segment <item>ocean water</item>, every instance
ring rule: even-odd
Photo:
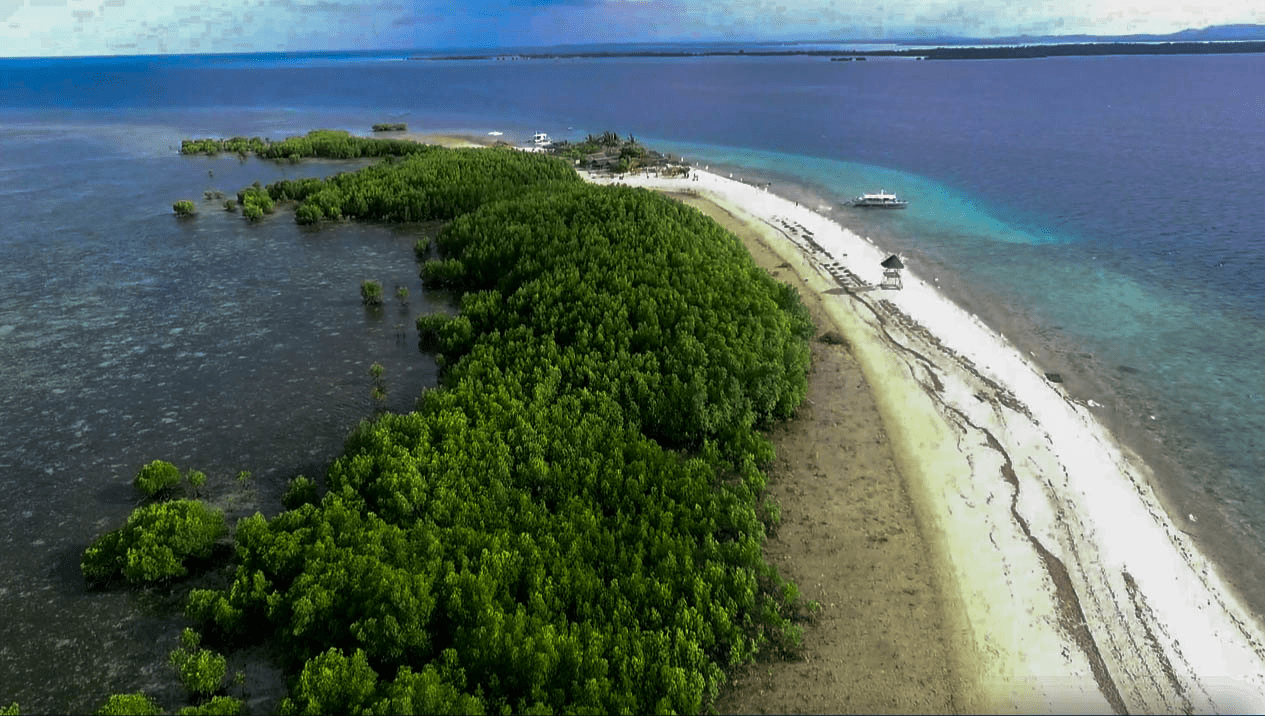
[[[434,365],[416,351],[411,319],[445,303],[419,286],[410,248],[421,227],[345,226],[301,229],[282,213],[254,227],[200,199],[204,191],[234,192],[254,180],[333,173],[350,167],[333,161],[286,165],[231,158],[184,158],[174,151],[182,137],[238,134],[282,137],[322,126],[364,132],[375,122],[404,121],[419,131],[501,132],[517,142],[540,130],[565,139],[611,130],[800,198],[893,251],[1065,379],[1072,395],[1100,403],[1103,420],[1151,465],[1174,513],[1199,517],[1189,528],[1241,588],[1259,615],[1265,611],[1265,250],[1265,56],[1070,58],[1022,61],[833,63],[813,58],[604,59],[531,61],[409,61],[400,53],[0,61],[0,494],[0,537],[7,574],[0,591],[0,704],[17,699],[27,711],[92,710],[108,692],[144,688],[177,704],[164,660],[182,623],[148,598],[84,591],[78,557],[93,536],[120,523],[136,501],[129,481],[141,464],[158,456],[211,474],[208,490],[237,512],[273,509],[286,478],[319,473],[355,422],[373,411],[367,365],[385,365],[391,409],[405,409],[434,376]],[[365,277],[410,287],[410,305],[366,313],[356,287]],[[878,187],[898,192],[912,203],[905,212],[863,213],[845,207],[846,198]],[[201,215],[177,221],[169,207],[178,198],[199,200]],[[244,488],[231,477],[241,469],[256,475]]]

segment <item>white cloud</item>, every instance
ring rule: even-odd
[[[389,0],[205,0],[0,0],[0,54],[20,55],[322,49],[366,47],[448,47],[708,39],[775,39],[874,38],[913,33],[979,36],[1021,34],[1166,32],[1215,24],[1265,23],[1265,7],[1256,0],[1172,0],[1158,4],[1150,0],[941,0],[877,3],[872,0]]]

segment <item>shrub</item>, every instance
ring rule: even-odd
[[[194,203],[190,200],[179,200],[173,204],[173,211],[179,216],[191,216],[196,214],[196,208]]]
[[[311,203],[304,203],[297,208],[295,215],[296,223],[303,225],[309,225],[318,223],[324,218],[324,214],[321,208]]]
[[[199,648],[201,638],[199,634],[190,628],[184,628],[181,637],[181,646],[170,653],[169,662],[175,668],[184,687],[193,695],[208,695],[220,689],[227,670],[227,663],[225,657],[210,650]]]
[[[379,677],[370,666],[363,650],[356,650],[349,659],[341,650],[331,648],[326,652],[311,659],[306,663],[290,696],[283,700],[278,709],[280,714],[360,713],[366,711],[373,705]]]
[[[377,306],[383,304],[383,291],[381,283],[375,280],[363,280],[360,289],[363,304],[371,306]]]
[[[200,705],[185,707],[178,712],[179,716],[238,716],[243,711],[243,703],[238,699],[227,696],[217,696]]]
[[[263,215],[273,213],[275,209],[275,202],[268,192],[256,182],[252,185],[238,192],[237,200],[242,207],[243,215],[252,222],[262,219]]]
[[[443,314],[420,315],[416,321],[416,325],[418,333],[419,348],[424,351],[435,351],[441,349],[441,331],[453,318]]]
[[[133,482],[134,486],[151,498],[167,493],[180,483],[181,476],[179,470],[172,463],[161,460],[154,460],[140,469]]]
[[[465,267],[460,259],[453,258],[449,259],[439,259],[426,261],[421,267],[420,276],[424,284],[433,288],[442,288],[460,286],[465,276]]]
[[[141,692],[126,694],[112,694],[108,699],[95,713],[99,716],[126,716],[130,715],[145,716],[162,714],[163,710],[150,698]]]
[[[190,469],[186,475],[188,481],[195,493],[205,484],[207,477],[205,473],[199,470]]]
[[[291,481],[286,492],[283,497],[283,503],[286,509],[293,510],[307,504],[319,504],[319,498],[316,484],[308,478],[300,475]]]
[[[209,508],[199,501],[178,500],[144,505],[134,510],[123,527],[101,536],[85,550],[80,566],[86,578],[95,582],[107,581],[121,573],[129,582],[145,582],[187,575],[185,562],[189,557],[208,558],[216,540],[227,532],[223,513]]]

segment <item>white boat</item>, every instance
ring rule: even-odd
[[[907,207],[907,202],[899,198],[894,194],[880,190],[879,192],[863,194],[852,201],[852,206],[862,208],[878,208],[901,209]]]
[[[532,143],[537,146],[547,146],[553,143],[547,134],[543,132],[537,132],[532,139]]]

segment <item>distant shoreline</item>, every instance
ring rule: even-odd
[[[432,56],[410,56],[408,60],[450,61],[491,60],[506,61],[576,59],[621,59],[625,58],[678,59],[720,57],[824,57],[836,62],[873,57],[938,60],[973,59],[1037,59],[1051,57],[1141,55],[1254,54],[1265,53],[1265,41],[1226,41],[1222,42],[1095,42],[1060,44],[1033,44],[998,46],[966,46],[913,49],[849,51],[841,50],[755,50],[735,49],[688,51],[598,51],[515,53],[511,54],[497,53]]]

